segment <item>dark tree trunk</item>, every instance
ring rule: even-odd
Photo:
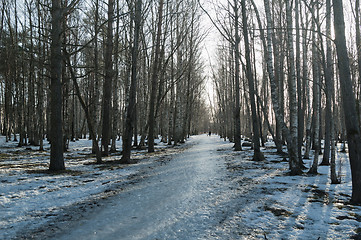
[[[248,36],[248,27],[247,22],[246,7],[245,0],[241,0],[242,10],[243,32],[245,48],[246,68],[246,75],[248,80],[249,90],[250,101],[251,107],[253,134],[253,139],[254,153],[253,160],[260,161],[264,160],[264,156],[260,150],[260,135],[258,119],[255,100],[255,94],[254,77],[253,75],[250,54],[250,44]]]
[[[113,38],[114,4],[114,0],[108,0],[108,22],[107,35],[105,55],[105,77],[103,85],[103,112],[102,110],[103,115],[102,136],[102,140],[103,152],[104,156],[109,156],[110,133],[110,129],[111,121],[110,114],[112,89],[113,67],[112,55],[113,49]]]
[[[358,74],[359,94],[359,110],[358,108],[359,114],[359,124],[361,127],[361,115],[360,117],[361,111],[361,67],[361,35],[360,16],[360,2],[361,1],[357,0],[355,2],[355,10],[356,14],[355,18],[356,36],[356,44],[357,54],[358,70]]]
[[[240,117],[240,72],[240,59],[239,46],[240,42],[239,31],[239,18],[238,11],[237,0],[234,0],[234,7],[233,5],[234,10],[235,36],[235,43],[234,47],[235,55],[235,96],[234,117],[235,128],[234,131],[234,147],[235,151],[242,151],[241,142]]]
[[[332,55],[331,40],[330,42],[331,34],[331,0],[326,0],[326,32],[327,36],[326,41],[326,59],[325,82],[326,102],[325,125],[325,135],[324,150],[323,159],[320,165],[330,165],[330,149],[332,142],[333,129],[332,122],[332,110],[331,105],[332,105],[333,79],[333,68]]]
[[[116,152],[116,145],[117,135],[119,130],[118,126],[120,121],[119,116],[119,84],[118,80],[119,68],[119,52],[120,28],[120,19],[121,18],[117,17],[116,24],[115,44],[114,49],[115,57],[114,55],[114,60],[115,70],[113,78],[113,96],[112,117],[112,124],[111,139],[112,139],[110,152]],[[120,5],[119,1],[117,1],[116,10],[116,15],[118,15],[120,11]]]
[[[357,204],[361,204],[361,140],[356,109],[355,97],[352,88],[352,83],[351,79],[348,52],[346,44],[345,31],[345,25],[343,11],[343,5],[342,0],[333,0],[334,23],[335,33],[335,40],[338,59],[339,74],[340,80],[341,92],[347,136],[352,178],[352,193],[351,202]]]
[[[94,47],[93,51],[94,57],[93,61],[94,67],[94,71],[93,76],[91,80],[91,90],[90,88],[91,94],[90,101],[92,106],[93,107],[89,108],[90,114],[94,128],[95,138],[89,137],[93,140],[92,143],[92,153],[98,153],[96,152],[101,150],[97,149],[99,139],[98,138],[98,132],[96,126],[98,126],[98,120],[97,113],[98,115],[99,92],[98,87],[99,89],[99,58],[98,39],[100,27],[99,26],[99,0],[95,0],[95,4],[94,29]]]
[[[295,3],[295,13],[296,17],[295,21],[296,27],[296,74],[297,82],[298,110],[298,135],[298,164],[300,165],[300,169],[304,167],[302,155],[303,138],[304,124],[304,106],[302,106],[302,100],[301,102],[303,91],[302,87],[301,72],[301,59],[300,44],[301,46],[300,37],[300,22],[299,24],[300,13],[299,8],[300,4],[298,0],[296,0]]]
[[[154,152],[154,142],[155,120],[155,110],[156,94],[158,83],[158,75],[160,60],[160,44],[162,31],[163,11],[163,0],[159,0],[158,13],[157,33],[156,38],[155,46],[154,59],[152,71],[151,88],[149,107],[149,118],[148,123],[149,127],[148,136],[148,152]]]
[[[131,76],[131,80],[129,94],[129,100],[126,112],[125,125],[123,136],[123,149],[121,162],[127,164],[131,163],[130,154],[131,156],[132,141],[132,137],[135,121],[134,123],[135,113],[136,99],[137,77],[137,61],[139,49],[138,48],[139,44],[139,40],[141,20],[141,14],[142,0],[137,0],[134,11],[134,22],[135,20],[134,38],[132,50],[132,57]]]
[[[64,170],[65,168],[63,153],[63,142],[62,119],[62,87],[61,83],[62,65],[61,41],[63,12],[61,8],[61,0],[52,0],[52,9],[51,13],[52,17],[51,44],[51,120],[51,144],[50,163],[49,170],[54,171]]]

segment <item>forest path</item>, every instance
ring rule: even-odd
[[[242,222],[239,216],[239,211],[245,211],[257,202],[264,202],[255,191],[263,191],[258,184],[273,175],[268,171],[258,169],[245,177],[241,176],[244,170],[256,169],[258,165],[246,160],[243,165],[239,163],[243,157],[249,157],[250,152],[237,152],[231,151],[231,144],[222,140],[217,136],[210,136],[202,135],[192,137],[193,146],[183,152],[174,156],[170,161],[163,165],[149,170],[146,177],[139,175],[139,181],[126,187],[122,193],[115,197],[106,205],[88,216],[63,233],[60,239],[229,239],[252,234],[248,230],[241,226]]]

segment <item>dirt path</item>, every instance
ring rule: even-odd
[[[46,209],[34,218],[30,214],[31,221],[17,232],[15,239],[148,239],[300,239],[360,239],[361,207],[348,205],[351,192],[351,182],[348,165],[345,165],[348,157],[343,153],[338,153],[337,161],[342,167],[343,184],[331,185],[329,181],[329,167],[319,166],[319,175],[288,176],[288,163],[283,161],[283,157],[276,154],[271,142],[261,150],[265,153],[266,161],[258,162],[252,161],[252,150],[246,148],[240,152],[232,151],[232,143],[223,141],[217,136],[202,135],[193,137],[179,148],[164,149],[152,154],[136,154],[139,158],[139,163],[128,166],[121,166],[121,173],[132,172],[122,177],[114,174],[118,170],[109,165],[101,166],[106,168],[101,179],[93,174],[87,175],[86,181],[94,181],[93,189],[106,184],[105,188],[94,195],[90,194],[69,205],[62,204],[60,194],[55,198],[48,198],[57,207],[48,213]],[[82,192],[84,185],[78,184],[76,190]],[[34,225],[35,218],[45,223]],[[310,166],[312,160],[305,160],[305,165]],[[64,185],[57,183],[59,188]],[[85,183],[82,177],[80,183]],[[69,180],[66,176],[63,181]],[[79,183],[73,179],[74,184]]]
[[[195,137],[193,146],[163,165],[153,169],[149,169],[145,176],[139,175],[136,183],[126,187],[122,193],[108,201],[105,206],[97,210],[75,224],[56,237],[62,239],[211,239],[228,239],[251,235],[254,230],[243,227],[239,216],[240,212],[248,209],[255,204],[259,205],[264,199],[255,198],[255,191],[263,191],[259,184],[273,175],[270,171],[257,169],[256,165],[248,161],[239,166],[239,161],[247,155],[245,152],[237,153],[230,151],[230,144],[223,141],[215,136],[210,137],[203,135]],[[254,168],[254,176],[247,174],[247,178],[242,176],[243,171],[251,172]],[[260,175],[260,170],[265,173]]]

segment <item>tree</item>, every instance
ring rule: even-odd
[[[358,83],[361,84],[361,35],[360,16],[360,0],[355,0],[355,13],[356,11],[355,18],[356,36],[356,45],[357,53],[358,71]],[[360,98],[359,101],[359,114],[361,114],[361,109]],[[361,97],[361,86],[359,91],[359,97]],[[359,116],[360,124],[361,126],[361,116]]]
[[[113,32],[114,10],[114,0],[108,0],[108,18],[107,35],[105,55],[105,76],[103,84],[103,109],[102,138],[103,153],[105,156],[109,155],[110,133],[111,118],[110,117],[111,105],[112,89],[113,67],[112,55],[113,51]]]
[[[302,99],[305,92],[303,88],[302,89],[301,68],[301,55],[300,44],[301,46],[300,39],[300,14],[301,16],[300,8],[300,4],[298,0],[296,0],[295,3],[295,14],[296,36],[296,69],[297,81],[298,113],[298,144],[297,148],[298,150],[298,162],[300,166],[300,168],[303,168],[302,149],[303,142],[304,122],[304,108],[305,102],[300,99]]]
[[[69,54],[68,54],[65,49],[66,58],[66,62],[67,62],[70,73],[71,78],[73,82],[75,90],[75,94],[76,94],[85,114],[86,119],[88,124],[89,132],[90,137],[92,140],[93,149],[95,150],[96,158],[96,163],[100,164],[101,162],[102,164],[102,159],[101,152],[98,145],[98,141],[96,139],[95,127],[94,127],[89,108],[86,104],[82,97],[80,90],[79,84],[78,84],[76,75],[71,64],[70,58]]]
[[[156,38],[154,54],[154,60],[152,70],[151,84],[151,88],[149,104],[149,113],[148,124],[149,126],[148,131],[149,129],[148,138],[148,152],[154,152],[154,142],[155,120],[155,113],[156,95],[157,91],[158,81],[157,82],[159,75],[158,75],[160,64],[160,49],[162,29],[163,13],[163,0],[159,0],[158,13],[158,18]]]
[[[119,1],[117,1],[116,12],[117,17],[116,20],[116,27],[114,52],[115,52],[114,60],[115,70],[113,81],[113,94],[112,92],[113,98],[112,119],[112,124],[111,139],[112,139],[110,152],[116,152],[116,144],[117,136],[119,132],[119,128],[118,130],[120,116],[119,115],[119,107],[120,103],[119,92],[120,87],[119,80],[119,76],[118,78],[120,68],[119,65],[120,64],[119,59],[120,55],[119,51],[120,39],[120,18],[118,15],[120,14],[120,6]]]
[[[39,56],[41,56],[38,61],[39,76],[38,77],[38,109],[37,113],[38,113],[39,124],[38,128],[39,134],[38,132],[39,138],[39,150],[42,151],[45,149],[43,147],[44,141],[43,142],[44,137],[44,105],[45,107],[44,101],[45,97],[44,90],[44,72],[45,72],[43,64],[44,64],[44,59],[46,55],[45,52],[45,44],[44,44],[40,41],[42,34],[42,29],[41,24],[42,24],[40,4],[40,0],[38,0],[36,6],[37,4],[38,26],[38,46]],[[22,127],[22,131],[20,133],[25,139],[25,127]],[[19,142],[19,144],[22,139],[21,138],[23,137],[20,137]],[[24,102],[23,98],[21,102]]]
[[[241,151],[242,149],[241,144],[240,115],[240,54],[239,49],[240,45],[239,26],[239,14],[238,12],[239,8],[237,4],[238,0],[234,0],[233,6],[234,16],[234,28],[235,26],[234,35],[235,33],[234,42],[234,52],[235,68],[235,72],[234,81],[235,87],[234,92],[235,90],[234,113],[234,147],[235,151]]]
[[[274,78],[276,86],[278,103],[279,105],[279,112],[280,116],[276,118],[276,141],[280,143],[276,145],[278,154],[283,154],[282,145],[284,144],[286,136],[284,132],[285,128],[284,127],[283,122],[285,122],[285,113],[288,109],[285,109],[285,91],[284,86],[286,85],[285,80],[285,68],[284,64],[285,60],[285,53],[288,51],[281,51],[280,48],[284,48],[287,49],[285,45],[285,31],[283,29],[287,24],[284,19],[285,17],[281,14],[287,12],[284,6],[286,1],[272,1],[273,19],[270,15],[270,22],[266,25],[273,26],[271,30],[272,32],[271,37],[272,37],[274,64]],[[271,14],[271,7],[269,10],[264,10],[270,14]],[[286,144],[289,146],[290,141]]]
[[[61,0],[52,0],[51,15],[52,15],[51,46],[51,92],[51,128],[50,132],[51,138],[51,144],[50,163],[49,170],[54,171],[64,170],[65,168],[63,153],[63,146],[62,113],[62,87],[61,83],[62,65],[62,47],[61,40],[63,17],[63,11],[61,7]]]
[[[93,50],[93,57],[92,61],[93,65],[93,70],[90,87],[90,94],[89,101],[91,106],[89,110],[95,130],[95,139],[92,139],[92,152],[95,153],[100,150],[96,149],[98,146],[98,132],[96,127],[98,124],[98,119],[97,112],[98,114],[99,90],[98,92],[99,86],[99,80],[100,76],[99,71],[99,55],[98,38],[100,29],[99,24],[99,0],[95,0],[94,7],[94,32],[93,45],[94,43]]]
[[[267,34],[265,32],[264,27],[263,29],[261,18],[258,10],[254,0],[251,0],[254,10],[256,14],[258,24],[260,31],[260,36],[262,43],[263,47],[264,61],[265,66],[264,79],[264,84],[267,84],[267,72],[269,78],[271,82],[275,82],[272,54],[273,54],[272,45],[272,39],[268,34],[271,34],[271,30],[267,28]],[[275,135],[271,125],[268,118],[268,114],[265,106],[261,103],[261,99],[257,96],[259,104],[261,107],[270,133],[273,139],[277,149],[277,153],[283,153],[282,148],[282,144],[279,140]],[[279,107],[277,107],[277,111],[278,117],[276,117],[276,122],[281,122],[282,118],[279,112]],[[271,40],[268,42],[266,41],[266,37]],[[267,1],[264,6],[269,6],[268,3]],[[266,88],[264,88],[265,95],[267,93]],[[265,11],[269,14],[269,8]],[[267,98],[265,96],[264,100],[265,102]],[[268,43],[270,44],[268,49]]]
[[[135,121],[134,123],[135,113],[136,99],[137,77],[137,70],[138,70],[137,66],[139,49],[138,50],[139,44],[139,37],[141,28],[142,12],[142,0],[136,0],[134,12],[134,37],[132,49],[131,64],[131,78],[129,94],[129,99],[127,105],[125,120],[125,126],[123,136],[123,149],[121,162],[127,164],[131,163],[130,154],[131,156],[132,135],[134,127]]]
[[[273,51],[272,46],[273,48],[273,24],[271,18],[271,16],[269,0],[264,0],[265,10],[266,14],[267,28],[267,58],[267,69],[269,77],[271,88],[271,94],[273,107],[277,121],[279,122],[283,134],[286,138],[289,158],[289,162],[291,174],[301,174],[302,172],[297,161],[296,145],[297,141],[294,135],[297,133],[294,128],[293,133],[289,130],[284,121],[283,116],[281,109],[280,99],[278,95],[278,90],[275,79],[275,74],[276,70],[273,69],[273,60],[272,55]],[[290,89],[293,85],[293,89],[288,90],[293,93],[293,97],[295,97],[295,89],[295,77],[293,73],[293,77],[288,77],[291,84]],[[297,105],[293,100],[293,117],[293,124],[297,124],[297,120],[295,123],[295,116],[297,117],[295,109]],[[292,39],[292,33],[290,29],[288,29],[288,33],[289,41],[293,42]],[[290,55],[292,58],[293,46],[289,46]],[[288,26],[293,25],[289,15],[288,18]],[[290,11],[290,6],[286,5],[289,12]],[[291,65],[294,63],[292,61]],[[290,105],[291,108],[291,102]]]
[[[320,78],[321,76],[319,66],[319,55],[317,50],[318,48],[318,42],[316,39],[316,34],[317,33],[313,32],[312,37],[312,43],[313,41],[312,50],[312,57],[313,79],[313,100],[314,102],[313,107],[314,129],[314,156],[313,163],[311,167],[308,172],[308,173],[312,174],[316,174],[317,172],[318,163],[320,147],[319,141],[320,135],[320,99]],[[316,26],[316,19],[313,19],[312,27]]]
[[[333,130],[334,130],[333,121],[332,105],[333,99],[333,88],[334,83],[333,78],[333,63],[332,59],[331,36],[331,0],[326,0],[326,36],[327,34],[326,43],[326,58],[325,81],[326,104],[325,125],[325,135],[324,150],[323,159],[320,165],[331,165],[329,160],[330,156],[330,150],[333,140],[331,135],[334,135]]]
[[[361,140],[360,131],[356,109],[355,97],[353,92],[350,71],[350,66],[347,47],[346,45],[344,16],[343,11],[343,0],[333,0],[334,25],[335,33],[335,41],[337,54],[342,101],[347,137],[352,178],[352,193],[351,202],[355,204],[361,204]]]
[[[294,63],[295,62],[293,42],[293,35],[292,28],[293,30],[292,15],[292,7],[290,3],[290,0],[286,0],[286,8],[287,30],[287,36],[288,56],[289,60],[288,61],[289,74],[288,79],[289,105],[290,113],[290,133],[291,137],[288,139],[289,151],[289,163],[291,172],[295,174],[299,174],[301,172],[300,167],[298,163],[298,149],[297,151],[298,141],[298,111],[297,96],[296,92],[297,88],[296,81],[296,75]]]
[[[244,41],[245,47],[246,69],[246,75],[248,80],[250,101],[252,116],[253,137],[254,153],[253,160],[260,161],[264,160],[264,156],[260,150],[260,133],[257,113],[256,109],[255,96],[255,88],[254,77],[253,75],[250,54],[250,44],[248,36],[248,27],[246,11],[246,7],[245,0],[242,0],[241,3],[242,12],[243,32]]]

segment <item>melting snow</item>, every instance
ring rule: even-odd
[[[351,182],[348,158],[345,153],[337,152],[337,164],[341,166],[342,184],[330,185],[328,166],[319,166],[319,175],[287,176],[288,163],[281,160],[284,158],[275,154],[270,142],[262,149],[267,159],[263,162],[252,162],[252,152],[248,147],[241,152],[232,152],[232,144],[213,136],[202,135],[191,137],[188,143],[189,148],[180,153],[174,152],[173,157],[164,158],[164,154],[173,150],[159,151],[166,146],[158,143],[158,154],[134,153],[134,158],[139,158],[139,163],[132,165],[104,164],[100,165],[91,164],[96,160],[89,157],[91,142],[87,140],[81,140],[70,144],[70,149],[66,156],[67,171],[60,174],[50,174],[43,171],[48,168],[49,152],[40,152],[23,148],[15,148],[17,143],[0,140],[0,239],[29,238],[86,239],[265,239],[346,239],[361,233],[361,207],[348,205],[351,193]],[[81,209],[82,213],[79,218],[63,217],[78,214],[71,209]],[[106,161],[116,160],[121,156],[115,155],[106,159]],[[310,166],[312,160],[305,160],[305,165]],[[69,222],[63,226],[59,222]]]

